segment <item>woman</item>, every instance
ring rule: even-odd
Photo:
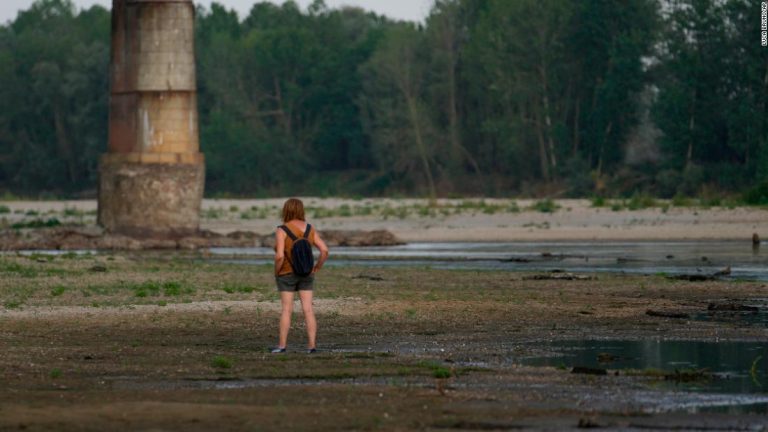
[[[286,352],[287,343],[294,303],[294,293],[298,291],[306,323],[308,339],[308,353],[316,353],[316,342],[317,324],[312,305],[314,276],[322,267],[328,257],[329,252],[327,247],[314,227],[306,222],[303,201],[293,198],[286,201],[283,207],[282,214],[283,225],[277,228],[276,234],[275,257],[275,271],[277,286],[281,296],[282,310],[279,329],[279,344],[271,353],[282,353]],[[298,241],[305,237],[310,245],[317,247],[320,252],[320,257],[312,269],[310,274],[306,276],[295,274],[292,262],[292,252],[294,240]]]

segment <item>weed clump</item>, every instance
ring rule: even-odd
[[[531,209],[542,213],[553,213],[562,207],[550,199],[543,199],[545,200],[540,200],[534,203],[531,207]]]
[[[226,357],[222,356],[216,356],[212,359],[211,364],[211,366],[218,369],[228,369],[232,368],[233,364],[232,360]]]
[[[12,230],[13,229],[38,228],[48,228],[60,226],[61,222],[56,218],[50,218],[46,220],[40,219],[35,219],[30,221],[18,222],[11,225]]]

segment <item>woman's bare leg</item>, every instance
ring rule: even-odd
[[[309,290],[301,290],[299,293],[306,324],[308,340],[308,349],[312,349],[316,348],[316,344],[317,324],[312,304],[313,300],[313,291]]]
[[[285,348],[287,345],[287,340],[290,327],[293,310],[294,294],[293,292],[281,292],[282,313],[281,313],[279,333],[279,348]]]

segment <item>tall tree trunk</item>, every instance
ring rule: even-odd
[[[541,119],[537,117],[536,122],[536,128],[539,147],[540,166],[542,175],[545,181],[550,182],[549,160],[542,126]]]
[[[546,64],[542,64],[539,69],[542,87],[542,100],[546,129],[547,145],[548,143],[550,161],[552,168],[557,168],[557,162],[554,143],[551,130],[552,128],[552,124],[550,112],[550,104],[548,94],[548,76]]]
[[[555,149],[554,142],[552,134],[552,124],[551,117],[549,113],[549,97],[545,94],[543,102],[544,102],[545,116],[546,127],[547,139],[549,150],[552,169],[557,167],[557,161]]]
[[[455,161],[459,161],[466,160],[472,167],[475,173],[480,173],[479,165],[465,146],[461,143],[459,119],[458,118],[458,109],[456,85],[456,68],[453,52],[451,55],[451,65],[449,69],[449,109],[450,135],[453,152],[452,156]]]
[[[64,117],[58,104],[54,104],[53,110],[57,144],[58,149],[61,156],[66,161],[69,180],[72,184],[76,183],[77,178],[77,174],[74,151],[73,151],[67,132]]]
[[[286,114],[284,103],[282,96],[282,92],[280,84],[278,79],[275,75],[273,78],[275,94],[275,98],[277,102],[278,106],[276,111],[279,112],[279,117],[283,126],[284,131],[288,137],[292,137],[292,128],[290,116]]]
[[[456,31],[453,23],[444,23],[448,28],[443,29],[442,39],[443,47],[449,58],[447,72],[448,72],[449,100],[448,114],[449,120],[449,132],[451,143],[451,161],[461,167],[465,160],[471,165],[476,174],[480,172],[479,167],[476,161],[469,151],[461,144],[460,128],[458,114],[458,104],[456,72],[457,64]]]
[[[693,154],[694,140],[695,118],[696,101],[697,99],[696,92],[695,90],[692,99],[691,107],[689,115],[689,133],[688,146],[686,154],[686,161],[685,170],[687,171],[692,166]]]
[[[604,162],[604,151],[606,143],[610,134],[612,130],[613,123],[609,122],[604,132],[600,147],[598,160],[597,175],[601,176]]]
[[[415,101],[409,94],[405,94],[405,96],[409,111],[409,115],[412,125],[423,168],[428,181],[430,205],[436,205],[436,189],[433,177],[431,171],[425,145],[424,144],[418,112]]]
[[[573,134],[573,155],[575,158],[578,154],[579,148],[579,141],[580,135],[579,131],[580,125],[580,109],[581,105],[580,101],[577,101],[575,109],[574,119]]]

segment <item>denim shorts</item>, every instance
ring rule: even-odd
[[[276,282],[278,291],[282,292],[286,292],[309,291],[313,290],[314,275],[304,276],[299,276],[292,274],[285,274],[287,275],[276,276]]]

